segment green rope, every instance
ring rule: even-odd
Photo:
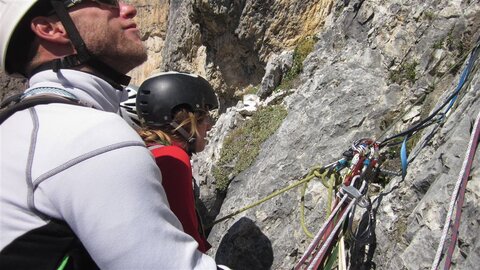
[[[206,227],[206,228],[210,228],[214,226],[216,224],[223,221],[233,217],[241,213],[259,205],[277,196],[298,186],[308,182],[312,180],[314,178],[319,177],[316,175],[321,175],[319,171],[320,171],[324,168],[318,166],[313,168],[309,174],[304,178],[286,187],[274,192],[271,194],[256,202],[246,206],[234,212],[219,219],[215,221],[211,224]]]
[[[336,190],[341,181],[338,173],[331,171],[327,170],[323,167],[316,166],[302,179],[263,198],[257,201],[223,217],[215,221],[211,224],[204,228],[210,228],[219,223],[235,216],[241,213],[259,205],[277,196],[298,186],[304,184],[301,190],[300,213],[300,220],[301,226],[304,232],[309,238],[313,238],[315,236],[308,229],[305,222],[305,193],[309,183],[312,179],[316,178],[320,179],[322,184],[328,189],[327,214],[328,216],[330,213],[332,204],[334,196],[334,189]],[[330,173],[330,177],[327,181],[327,177]]]
[[[57,269],[57,270],[61,270],[65,269],[66,266],[69,260],[69,256],[67,255],[66,254],[62,261],[60,265]]]
[[[334,190],[336,191],[338,186],[340,183],[338,180],[339,178],[337,173],[331,173],[326,170],[322,173],[318,171],[313,171],[314,176],[320,179],[322,183],[328,190],[327,204],[326,211],[328,217],[331,213],[331,209],[334,197]],[[310,238],[314,238],[314,234],[308,230],[305,221],[305,198],[304,198],[306,190],[308,186],[308,182],[306,182],[301,190],[300,213],[300,221],[302,229],[306,235]],[[329,181],[326,180],[329,173],[330,175]]]
[[[333,268],[337,266],[337,262],[339,250],[339,245],[337,244],[330,255],[327,259],[323,268],[322,269],[326,270],[330,270],[335,269]]]
[[[334,188],[335,190],[337,189],[336,182],[336,178],[335,174],[331,174],[328,184],[329,184],[328,189],[328,196],[327,207],[327,211],[326,212],[328,217],[331,214],[332,206],[334,195]]]
[[[304,211],[305,207],[305,201],[304,197],[308,184],[308,182],[306,182],[303,187],[301,191],[301,199],[300,214],[300,218],[301,226],[305,234],[310,238],[314,238],[314,235],[310,232],[306,226],[305,221],[305,215]]]

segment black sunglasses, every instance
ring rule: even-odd
[[[120,5],[118,0],[68,0],[64,1],[65,8],[70,8],[74,6],[83,2],[88,1],[95,2],[101,5],[103,5],[112,8],[119,8]]]

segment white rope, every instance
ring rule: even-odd
[[[444,225],[441,238],[431,270],[436,270],[438,267],[443,251],[443,250],[448,233],[448,230],[450,226],[451,220],[456,203],[458,195],[459,190],[461,185],[464,174],[466,173],[466,169],[468,161],[469,153],[471,152],[474,141],[475,130],[477,130],[480,120],[480,113],[479,111],[473,130],[472,135],[470,139],[468,147],[462,167],[462,169],[457,180],[456,185],[452,194],[451,200],[450,202],[449,209]]]
[[[341,270],[347,270],[346,256],[345,245],[345,238],[342,234],[340,241],[339,242],[338,263],[338,269]]]

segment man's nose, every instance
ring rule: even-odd
[[[133,5],[122,2],[120,2],[120,16],[126,18],[132,18],[136,16],[137,12],[136,8]]]

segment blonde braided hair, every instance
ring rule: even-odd
[[[178,128],[183,128],[190,136],[190,138],[198,135],[198,124],[201,123],[207,114],[206,112],[202,111],[197,111],[193,113],[185,108],[181,108],[174,114],[173,121],[180,124],[175,128],[168,124],[163,125],[158,128],[153,128],[145,126],[138,132],[142,139],[147,143],[156,143],[164,145],[172,145],[173,141],[181,144],[182,148],[186,149],[188,148],[186,139],[177,132]]]

